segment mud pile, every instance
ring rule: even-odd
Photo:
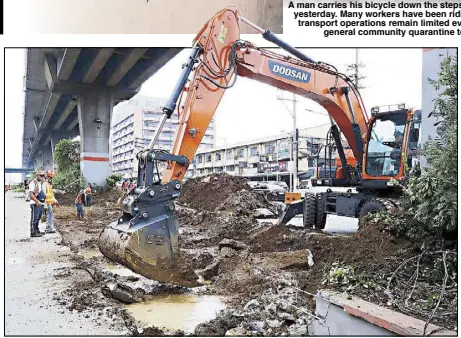
[[[248,184],[246,179],[225,174],[215,174],[202,178],[189,179],[184,185],[182,194],[177,201],[177,209],[176,214],[183,231],[182,244],[186,248],[191,249],[196,247],[215,246],[222,240],[226,238],[241,239],[246,238],[252,230],[258,227],[258,218],[277,218],[280,211],[278,206],[268,201],[262,196],[253,191]]]
[[[226,174],[214,174],[203,178],[200,177],[189,180],[184,184],[182,194],[178,200],[178,204],[190,208],[195,209],[201,212],[211,212],[226,211],[231,213],[236,216],[249,215],[258,208],[274,209],[273,205],[251,189],[247,179]]]
[[[93,195],[92,206],[108,207],[106,206],[112,207],[116,207],[118,200],[121,196],[122,192],[115,190],[99,193]],[[75,199],[78,193],[73,193],[67,192],[63,193],[59,192],[55,192],[54,194],[56,198],[62,206],[75,206]]]

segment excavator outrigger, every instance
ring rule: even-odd
[[[190,287],[200,285],[196,273],[184,264],[179,253],[178,236],[178,223],[174,215],[175,207],[174,200],[180,196],[182,186],[181,182],[225,91],[233,86],[239,76],[250,78],[313,100],[326,109],[333,121],[329,134],[338,153],[341,167],[337,168],[335,178],[322,182],[329,185],[356,187],[357,193],[349,191],[345,193],[333,192],[329,189],[324,193],[307,193],[302,200],[290,204],[280,221],[287,222],[295,215],[302,213],[305,226],[324,228],[327,213],[357,217],[369,212],[394,206],[391,198],[400,192],[394,182],[403,179],[411,142],[417,133],[414,110],[401,109],[375,114],[369,119],[366,113],[359,91],[349,78],[330,65],[315,61],[283,41],[269,31],[264,30],[242,17],[236,8],[230,7],[219,12],[204,26],[194,40],[192,50],[170,99],[163,109],[163,116],[148,148],[138,153],[138,175],[137,188],[131,191],[122,202],[123,215],[102,231],[99,240],[99,248],[106,257],[121,264],[146,277],[156,280]],[[293,56],[281,55],[268,50],[259,48],[250,42],[240,39],[240,23],[249,26],[269,41],[288,52]],[[179,123],[171,153],[154,148],[164,124],[176,111],[179,115]],[[340,130],[353,153],[354,162],[347,159],[342,144]],[[384,143],[382,133],[390,131],[400,135],[401,140],[389,140]],[[166,162],[166,167],[160,175],[158,168],[159,162]]]

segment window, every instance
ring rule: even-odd
[[[244,157],[244,148],[239,148],[241,149],[237,149],[237,158],[239,158],[239,159]]]
[[[216,156],[216,161],[221,161],[221,157],[222,157],[220,153],[217,153]]]
[[[227,160],[231,160],[232,158],[232,151],[227,151],[226,154],[226,158]]]
[[[202,163],[203,161],[203,155],[198,155],[197,158],[197,163]]]
[[[212,161],[212,157],[211,154],[207,154],[206,157],[206,162],[211,162]]]
[[[403,136],[405,131],[406,115],[402,114],[392,115],[386,117],[386,116],[376,119],[373,124],[368,145],[366,167],[366,171],[369,175],[376,176],[395,176],[399,173],[401,165],[401,159]]]
[[[260,155],[258,153],[258,148],[256,147],[251,147],[250,150],[250,156],[256,156]]]
[[[273,154],[275,150],[275,148],[273,144],[266,144],[265,147],[265,153],[266,155],[271,154]]]

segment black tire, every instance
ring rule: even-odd
[[[390,200],[379,198],[375,198],[377,199],[371,199],[365,202],[360,210],[359,215],[359,220],[360,220],[364,217],[369,214],[375,213],[379,211],[386,210],[390,211],[395,208],[395,206]]]
[[[306,193],[305,196],[304,202],[303,219],[303,223],[304,227],[306,227],[311,228],[315,226],[316,218],[316,194],[310,193]]]
[[[317,193],[316,196],[316,215],[315,228],[321,230],[325,229],[326,223],[326,219],[327,215],[325,211],[325,201],[324,197],[322,193]]]

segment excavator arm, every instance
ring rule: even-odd
[[[250,78],[313,100],[325,108],[346,138],[358,162],[362,161],[364,144],[367,136],[368,119],[358,90],[348,78],[333,67],[324,63],[316,62],[278,38],[269,31],[265,31],[243,18],[236,8],[226,8],[217,14],[205,25],[195,39],[193,48],[175,88],[163,111],[163,116],[147,150],[138,153],[138,187],[125,198],[122,205],[123,215],[100,234],[99,248],[105,256],[126,266],[144,276],[161,281],[188,286],[198,285],[197,277],[192,270],[183,265],[178,246],[178,224],[174,215],[174,199],[180,195],[182,180],[198,148],[226,90],[232,87],[240,77]],[[265,39],[274,43],[293,56],[283,55],[257,47],[250,42],[240,40],[240,26],[242,22],[262,34]],[[170,154],[155,148],[160,132],[166,121],[173,114],[179,114],[179,123]],[[160,178],[155,179],[153,172],[158,170],[157,161],[162,161],[166,164]],[[341,142],[338,129],[336,141]]]
[[[172,150],[172,154],[188,157],[190,164],[226,89],[230,88],[238,81],[237,77],[246,77],[296,94],[311,99],[325,108],[341,131],[349,144],[356,158],[361,163],[368,130],[368,119],[358,90],[351,81],[332,66],[314,61],[279,39],[270,32],[264,31],[263,36],[296,56],[295,57],[278,54],[266,49],[258,48],[250,42],[240,40],[239,23],[249,23],[233,8],[227,8],[219,13],[205,25],[194,41],[195,45],[189,60],[195,66],[190,71],[192,77],[187,85],[182,87],[181,94],[175,91],[167,106],[176,108],[179,115],[179,125]],[[188,167],[176,162],[168,166],[162,176],[162,182],[166,183],[174,179],[182,179]],[[179,82],[180,86],[184,81],[184,76],[189,74],[184,73]],[[263,30],[250,23],[258,32]]]

